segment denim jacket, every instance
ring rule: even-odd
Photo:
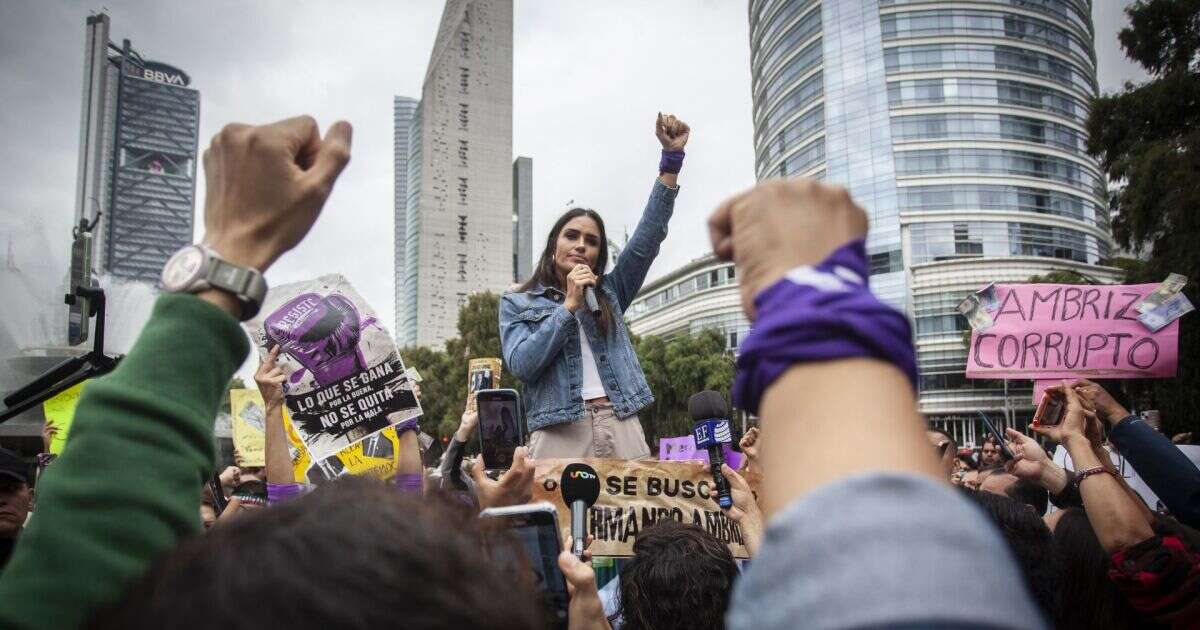
[[[606,336],[600,338],[593,316],[584,308],[577,311],[578,320],[562,305],[566,295],[557,288],[538,286],[527,292],[510,292],[502,295],[499,318],[503,357],[507,368],[524,383],[528,431],[583,418],[584,410],[581,389],[583,375],[579,333],[587,334],[600,379],[618,417],[627,418],[654,401],[630,340],[623,315],[640,289],[665,237],[678,188],[668,188],[656,179],[643,215],[633,235],[621,253],[614,268],[603,276],[599,287],[613,310],[613,327]]]

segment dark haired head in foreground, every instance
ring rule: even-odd
[[[1055,522],[1053,530],[1055,545],[1063,564],[1061,591],[1062,605],[1067,612],[1059,622],[1059,629],[1095,629],[1144,627],[1146,620],[1129,605],[1121,592],[1107,574],[1112,565],[1109,554],[1103,549],[1085,512],[1080,508],[1065,509]]]
[[[486,557],[472,517],[437,501],[420,501],[397,493],[395,489],[374,480],[350,477],[321,488],[306,497],[244,516],[181,544],[131,587],[121,604],[93,619],[92,628],[316,628],[403,628],[450,629],[472,628],[527,629],[545,627],[532,595],[514,587]]]
[[[1062,567],[1055,549],[1053,535],[1041,517],[1027,505],[1012,498],[989,492],[964,490],[964,492],[978,504],[995,524],[1010,548],[1025,579],[1028,589],[1047,620],[1055,623],[1062,613],[1059,596],[1059,592],[1062,576]]]
[[[636,538],[633,549],[635,557],[620,571],[620,601],[625,630],[703,630],[724,628],[724,618],[739,570],[728,547],[699,527],[667,519],[645,529]]]

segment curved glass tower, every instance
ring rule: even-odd
[[[1095,160],[1087,155],[1085,123],[1090,101],[1097,93],[1091,5],[1085,0],[863,0],[859,2],[804,0],[750,0],[749,13],[757,177],[807,175],[846,185],[871,217],[870,253],[873,290],[884,300],[908,312],[914,320],[921,376],[920,408],[933,423],[949,428],[964,443],[978,440],[975,410],[1003,413],[1019,424],[1032,413],[1029,381],[973,381],[964,378],[967,324],[954,308],[966,293],[992,282],[1017,282],[1055,270],[1071,270],[1100,282],[1117,281],[1120,273],[1106,264],[1112,247],[1104,196],[1105,182]]]

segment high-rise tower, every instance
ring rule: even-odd
[[[456,335],[457,312],[471,293],[485,291],[501,292],[511,284],[513,264],[512,122],[513,0],[447,0],[410,132],[408,164],[409,176],[399,342],[403,345],[437,346]]]

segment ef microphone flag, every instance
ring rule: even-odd
[[[582,560],[587,532],[587,510],[597,501],[600,490],[600,484],[597,472],[591,466],[581,463],[571,463],[564,468],[560,481],[561,494],[563,501],[571,510],[572,553]]]
[[[732,500],[729,485],[721,470],[723,459],[722,445],[732,443],[732,433],[727,419],[728,413],[724,398],[716,391],[706,390],[693,395],[688,400],[689,413],[694,421],[693,434],[697,449],[706,449],[709,454],[711,471],[718,493],[718,504],[723,510],[732,507]]]

